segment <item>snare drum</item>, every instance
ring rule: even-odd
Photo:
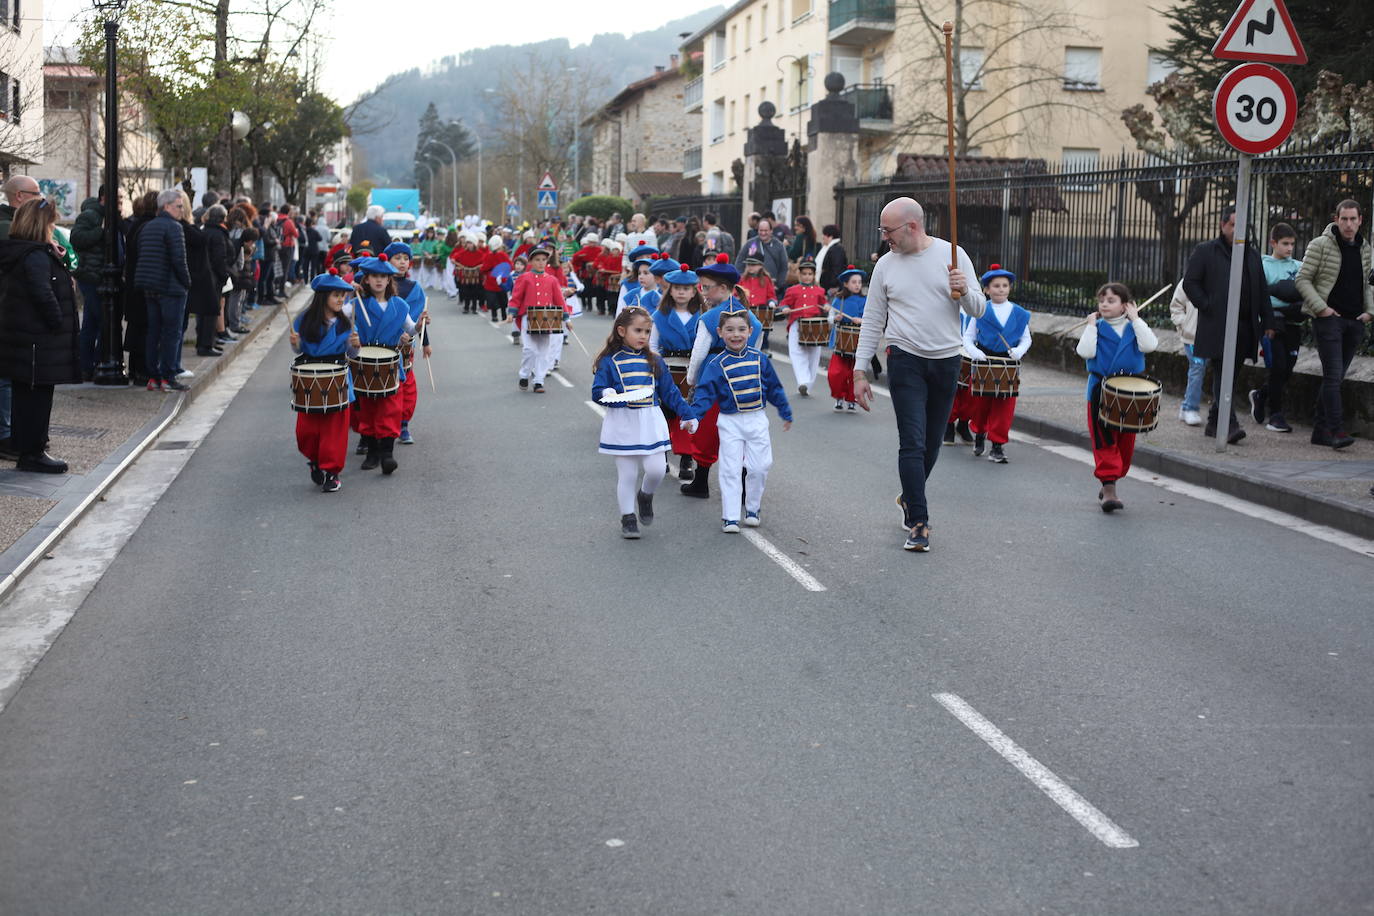
[[[964,354],[961,358],[959,374],[957,381],[957,387],[969,388],[972,369],[972,359],[968,356]]]
[[[477,285],[480,281],[480,268],[460,266],[457,270],[458,277],[457,282],[464,285]]]
[[[408,371],[412,368],[414,360],[414,341],[398,345],[398,351],[401,357],[401,363],[404,369]]]
[[[1123,432],[1144,433],[1157,428],[1162,384],[1157,380],[1147,375],[1112,375],[1103,379],[1099,398],[1098,421],[1106,428]]]
[[[829,341],[830,324],[827,318],[821,317],[810,317],[797,319],[799,346],[818,347],[827,345]]]
[[[835,343],[832,351],[839,356],[853,358],[856,354],[860,333],[860,326],[849,324],[836,325],[835,332]]]
[[[1006,357],[989,356],[984,360],[972,363],[970,379],[970,393],[975,396],[998,398],[1016,398],[1019,393],[1019,373],[1020,361]]]
[[[375,346],[363,346],[356,357],[349,357],[349,365],[353,373],[355,394],[364,397],[386,397],[399,390],[400,352],[394,348]]]
[[[683,357],[668,357],[664,356],[663,360],[668,369],[673,380],[685,400],[688,396],[689,386],[687,382],[687,376],[690,359]]]
[[[533,335],[542,335],[562,333],[565,310],[560,306],[546,307],[532,307],[527,310],[524,320],[524,328],[527,333]]]
[[[303,362],[291,366],[292,410],[308,414],[325,414],[346,410],[349,405],[347,366],[330,362]]]
[[[763,331],[771,331],[774,323],[775,313],[774,307],[767,304],[750,306],[749,310],[757,319],[760,323]]]

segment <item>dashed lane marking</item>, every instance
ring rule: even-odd
[[[1137,848],[1139,843],[1099,810],[1061,780],[959,696],[951,693],[938,693],[932,695],[935,700],[1025,776],[1104,845],[1117,849]]]

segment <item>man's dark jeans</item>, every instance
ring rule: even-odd
[[[1330,433],[1344,430],[1341,385],[1368,326],[1357,320],[1334,315],[1328,318],[1312,318],[1313,333],[1322,369],[1322,380],[1314,413],[1314,429]]]
[[[179,359],[181,340],[184,326],[183,321],[188,294],[167,294],[148,292],[146,296],[148,313],[147,356],[150,377],[167,381],[174,380]]]
[[[960,363],[959,354],[943,359],[926,359],[889,346],[888,351],[888,383],[898,427],[899,441],[898,467],[906,510],[906,527],[930,521],[925,489],[926,481],[938,458],[945,428],[954,400]]]
[[[98,282],[77,281],[83,304],[82,317],[79,339],[81,368],[84,374],[92,373],[100,358],[99,346],[103,319],[102,305],[98,290]]]

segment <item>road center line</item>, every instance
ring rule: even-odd
[[[570,381],[562,376],[558,371],[551,371],[548,376],[554,379],[565,387],[570,389],[574,387],[574,384]]]
[[[935,700],[1031,781],[1043,792],[1106,846],[1117,849],[1136,848],[1140,844],[1099,810],[1061,780],[957,695],[950,693],[938,693],[932,695]]]

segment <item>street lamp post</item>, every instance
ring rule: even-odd
[[[236,110],[230,113],[229,160],[229,190],[231,199],[235,196],[237,189],[237,180],[235,156],[235,144],[245,138],[251,129],[251,121],[244,112]]]
[[[442,146],[449,154],[451,158],[452,172],[451,190],[452,194],[452,207],[453,211],[457,211],[457,192],[456,188],[457,176],[457,157],[455,152],[449,145],[442,141],[432,138],[428,142]]]
[[[116,19],[126,0],[96,0],[96,8],[104,10],[107,16],[104,25],[106,61],[105,112],[105,259],[99,291],[102,305],[101,359],[95,368],[93,380],[97,385],[124,386],[128,384],[122,360],[121,334],[116,322],[116,299],[120,292],[119,235],[120,222],[118,168],[118,112],[116,58],[118,23]]]
[[[473,131],[473,136],[477,145],[478,166],[477,179],[477,213],[479,217],[482,215],[483,197],[483,144],[481,136]]]
[[[581,157],[580,144],[580,123],[582,119],[582,96],[581,92],[575,92],[577,99],[577,112],[574,124],[574,179],[571,197],[575,199],[580,193],[580,161]],[[573,73],[577,71],[578,67],[567,67],[567,73]]]
[[[417,164],[424,166],[430,174],[431,181],[429,194],[428,205],[431,212],[431,218],[433,218],[433,199],[435,180],[435,174],[433,168],[426,162],[422,160]]]

